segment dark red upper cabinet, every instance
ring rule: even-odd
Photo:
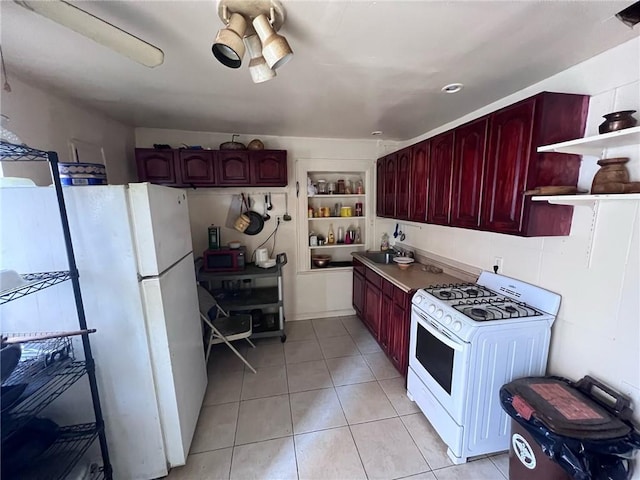
[[[427,212],[427,223],[431,223],[443,225],[448,225],[450,217],[451,183],[452,175],[454,132],[450,131],[439,135],[431,139],[431,149],[429,171],[428,205]]]
[[[287,152],[282,150],[260,150],[258,151],[251,151],[249,155],[251,167],[251,184],[258,186],[286,186],[288,182],[287,171]]]
[[[384,178],[385,158],[379,158],[376,163],[376,215],[381,217],[385,216],[384,191],[385,183]]]
[[[248,151],[218,151],[217,169],[216,174],[218,186],[247,186],[251,184],[251,171]]]
[[[480,224],[480,206],[482,194],[482,180],[486,149],[486,140],[488,129],[488,117],[485,117],[456,129],[454,147],[451,225],[460,227],[473,228],[478,228]]]
[[[411,153],[411,147],[408,147],[398,152],[396,160],[396,166],[395,170],[396,180],[396,193],[395,218],[404,220],[408,219],[409,211],[410,189]]]
[[[215,175],[214,162],[215,152],[207,150],[178,150],[178,162],[181,175],[181,184],[189,186],[209,186],[215,183]]]
[[[410,185],[409,208],[408,219],[417,222],[426,222],[428,174],[429,160],[430,142],[426,140],[413,146],[411,156],[411,169],[408,181]]]
[[[384,163],[384,216],[392,218],[395,218],[396,198],[396,165],[397,153],[395,153],[385,156]]]
[[[484,176],[481,228],[489,231],[527,236],[544,236],[569,235],[573,208],[565,205],[551,205],[545,202],[533,202],[530,197],[525,197],[524,192],[537,186],[564,185],[576,186],[581,158],[576,155],[537,153],[537,146],[583,137],[585,128],[589,96],[545,92],[493,113],[490,117],[489,145]]]
[[[523,204],[528,162],[531,149],[531,141],[535,104],[535,99],[531,99],[491,115],[491,134],[490,147],[485,178],[484,204],[482,218],[482,224],[483,228],[503,233],[519,233],[521,229]]]
[[[179,181],[176,174],[176,150],[168,150],[137,148],[135,151],[136,162],[139,181],[157,183],[168,185],[177,185]]]

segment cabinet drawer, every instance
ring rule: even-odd
[[[381,289],[383,280],[382,277],[377,274],[371,270],[370,269],[366,269],[365,273],[365,277],[367,281],[371,283],[379,289]]]

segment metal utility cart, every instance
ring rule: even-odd
[[[242,312],[252,314],[252,320],[254,328],[251,338],[259,338],[280,336],[281,342],[286,342],[283,292],[282,269],[287,262],[286,253],[277,254],[276,265],[270,268],[262,268],[249,263],[244,270],[236,272],[205,272],[200,269],[197,276],[197,280],[202,283],[207,283],[207,287],[212,293],[222,308],[228,312]]]
[[[112,479],[112,470],[110,462],[89,335],[94,330],[87,330],[87,325],[63,193],[58,168],[58,156],[56,152],[48,152],[0,141],[0,161],[48,161],[56,192],[68,263],[68,271],[47,272],[22,274],[20,285],[0,292],[0,305],[16,300],[62,282],[71,280],[78,321],[85,360],[77,361],[73,359],[73,343],[65,334],[54,334],[45,339],[30,341],[23,339],[19,342],[22,346],[22,358],[11,375],[3,381],[3,386],[26,384],[25,390],[9,408],[3,405],[1,438],[4,461],[6,461],[5,453],[22,429],[41,411],[81,378],[87,376],[91,394],[95,422],[61,427],[57,431],[55,441],[24,470],[17,472],[15,478],[28,479],[34,478],[50,480],[66,478],[96,439],[99,440],[102,462],[100,469],[92,478]],[[3,333],[11,343],[12,337]],[[23,354],[30,351],[32,356]],[[39,360],[45,357],[44,364]]]

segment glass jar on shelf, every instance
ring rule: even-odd
[[[346,180],[345,183],[345,191],[344,193],[348,195],[353,194],[353,184],[351,180]]]
[[[327,185],[326,180],[322,179],[319,179],[317,182],[317,193],[320,194],[327,194]]]

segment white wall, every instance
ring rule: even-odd
[[[276,226],[275,217],[284,215],[287,199],[290,214],[294,219],[290,222],[282,222],[276,236],[276,252],[287,252],[289,264],[284,268],[285,314],[287,320],[291,320],[353,313],[351,302],[352,272],[316,272],[304,274],[297,273],[297,223],[300,218],[297,211],[296,184],[296,160],[301,159],[368,159],[374,162],[380,150],[385,148],[384,143],[374,140],[353,140],[283,137],[247,134],[236,139],[246,145],[254,138],[260,138],[268,149],[287,149],[288,167],[288,187],[271,188],[203,188],[188,191],[189,206],[194,250],[197,254],[207,249],[207,227],[212,224],[222,226],[221,235],[224,244],[236,240],[247,246],[250,254],[272,233]],[[256,209],[261,212],[265,193],[271,192],[274,209],[269,212],[273,220],[266,221],[264,230],[256,236],[248,236],[233,229],[224,227],[228,214],[232,196],[242,191],[250,194],[255,201]],[[184,144],[217,149],[222,142],[231,141],[230,135],[223,133],[137,128],[135,132],[137,147],[152,147],[154,143],[166,143],[176,148]],[[306,179],[301,179],[301,194],[306,194]],[[271,239],[265,246],[272,250]],[[305,222],[307,212],[301,214]]]
[[[527,238],[432,225],[420,225],[420,229],[408,228],[405,244],[484,269],[490,269],[497,255],[504,259],[503,273],[562,294],[561,310],[553,328],[549,372],[577,379],[589,374],[633,397],[636,418],[640,418],[640,200],[613,203],[600,203],[595,214],[589,207],[575,207],[571,235],[566,237]],[[591,95],[589,115],[586,136],[595,135],[603,113],[631,109],[640,111],[640,39],[635,39],[460,119],[406,142],[406,146],[544,90]],[[627,156],[631,158],[628,165],[632,180],[640,181],[640,147],[636,146],[606,151],[606,157]],[[581,168],[579,185],[588,189],[597,167],[595,157],[584,157]],[[392,231],[394,222],[378,218],[376,231]]]
[[[24,143],[32,147],[44,150],[58,152],[60,162],[71,162],[69,140],[74,139],[103,147],[105,155],[108,183],[113,184],[121,184],[133,181],[137,178],[134,157],[134,135],[133,128],[111,119],[99,112],[79,105],[73,102],[32,86],[12,76],[10,82],[12,91],[8,93],[3,90],[1,94],[1,112],[9,117],[9,121],[3,118],[2,125],[18,135]],[[14,176],[31,178],[37,185],[50,185],[51,181],[48,165],[40,162],[18,162],[14,163],[4,162],[2,168],[3,176]]]

